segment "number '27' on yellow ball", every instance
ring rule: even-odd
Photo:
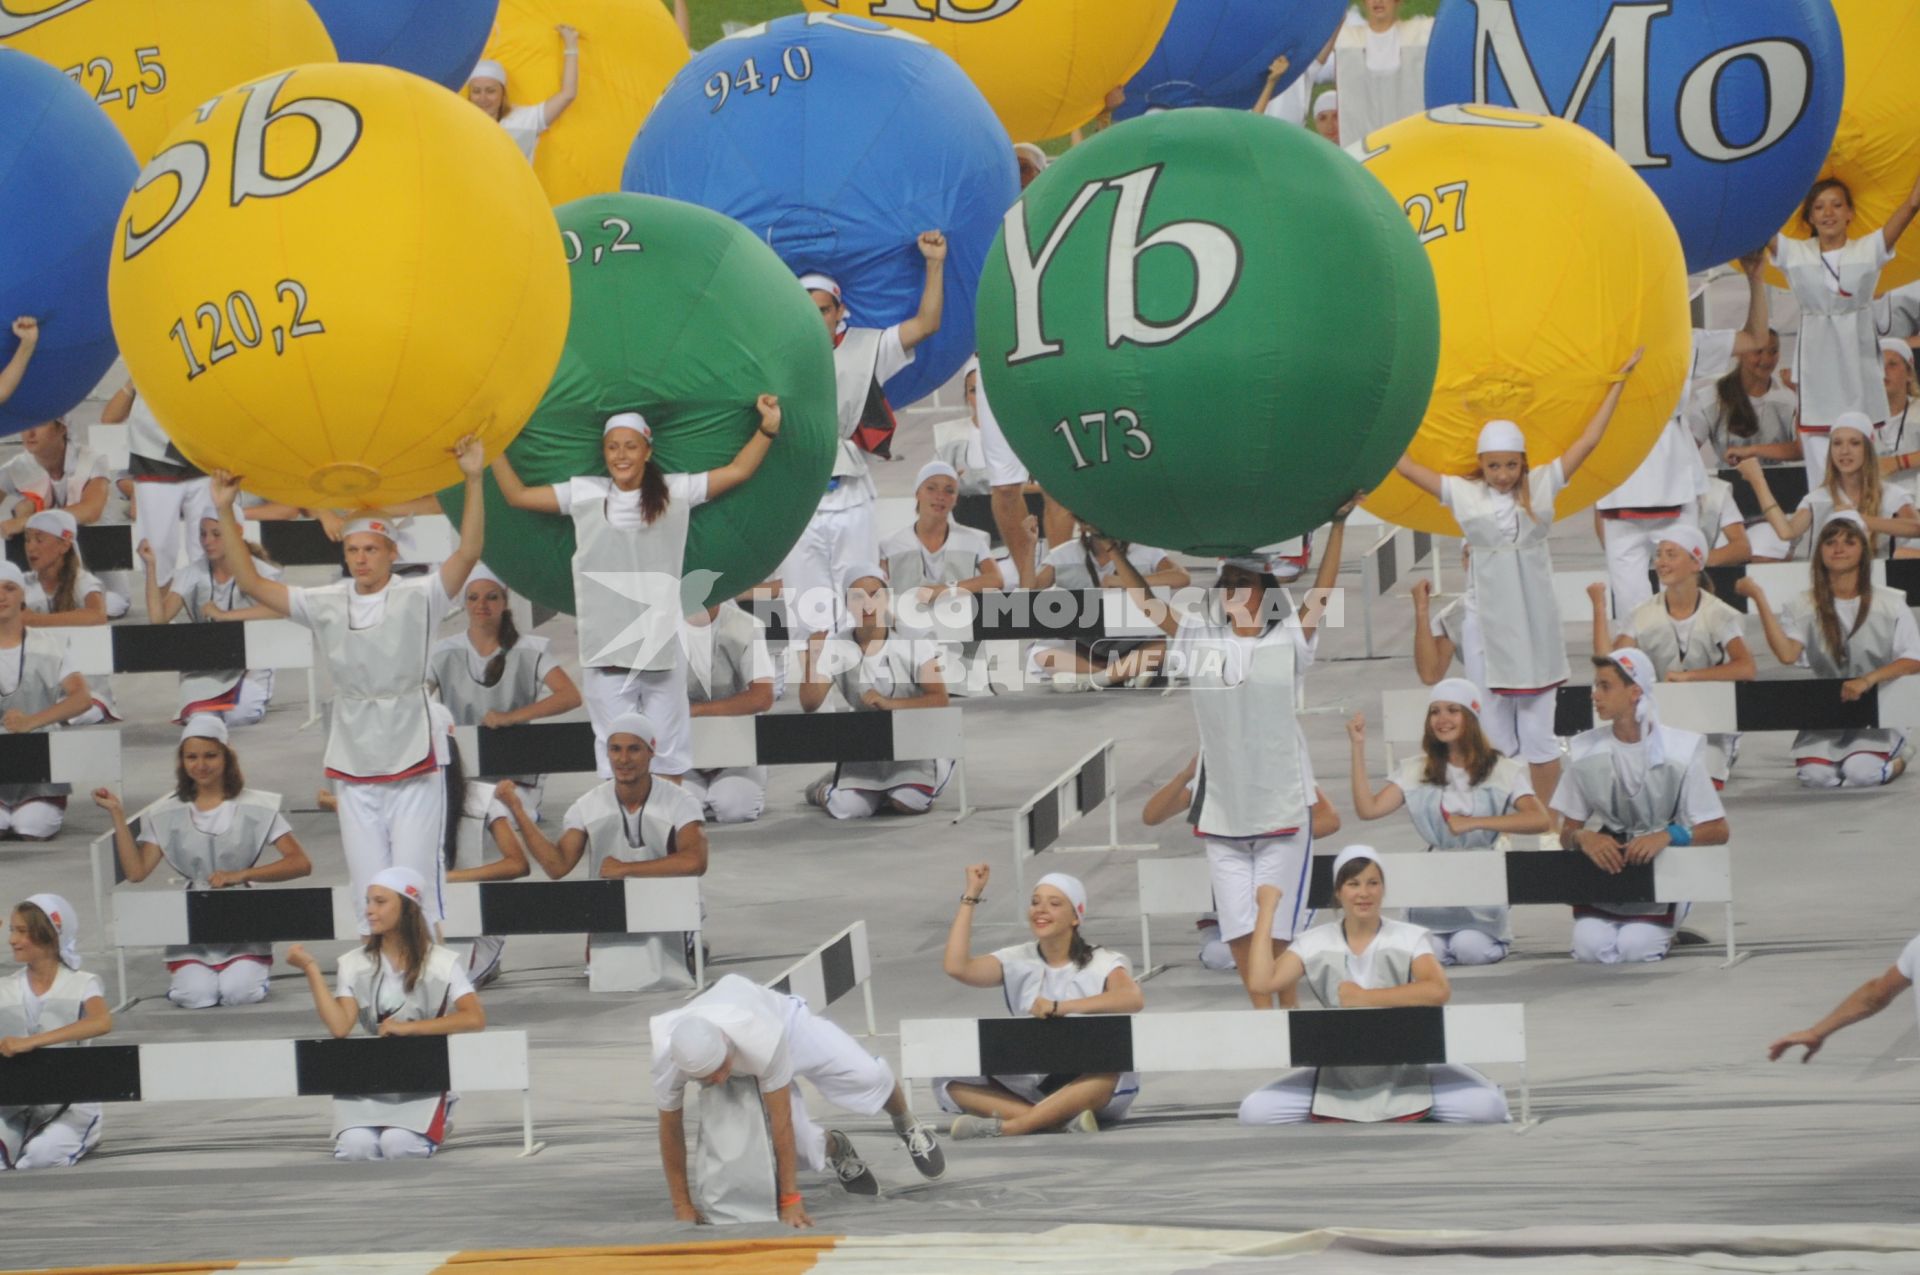
[[[126,205],[110,265],[109,292],[114,330],[136,386],[183,453],[198,466],[235,471],[249,491],[303,506],[368,506],[408,500],[459,481],[450,448],[462,434],[479,434],[489,455],[498,454],[521,428],[547,386],[565,340],[570,289],[559,237],[541,186],[505,131],[460,99],[428,81],[379,66],[331,64],[293,68],[223,92],[190,116],[144,168]]]

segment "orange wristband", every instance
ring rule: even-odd
[[[799,1192],[788,1195],[782,1195],[778,1197],[778,1206],[783,1209],[803,1203],[803,1197]]]

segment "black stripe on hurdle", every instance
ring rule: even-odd
[[[1740,683],[1735,686],[1736,720],[1741,730],[1847,730],[1870,729],[1878,724],[1879,699],[1877,688],[1851,704],[1840,698],[1840,680],[1823,679]]]
[[[0,1107],[99,1102],[139,1101],[142,1096],[138,1045],[43,1049],[0,1060]]]
[[[1653,871],[1651,865],[1630,866],[1617,876],[1605,874],[1582,853],[1566,851],[1518,851],[1504,855],[1509,904],[1653,903]],[[1307,904],[1313,908],[1336,908],[1332,886],[1333,856],[1315,855],[1311,862]]]
[[[312,520],[289,520],[259,522],[261,545],[272,558],[283,566],[342,566],[344,562],[342,545],[328,538],[320,522]]]
[[[42,784],[51,782],[50,753],[50,737],[45,733],[25,734],[0,733],[0,772],[9,784]]]
[[[1076,777],[1076,797],[1079,813],[1083,814],[1097,807],[1108,795],[1107,751],[1103,748],[1083,766]]]
[[[1059,838],[1061,824],[1060,797],[1058,788],[1052,788],[1026,814],[1028,845],[1036,852],[1047,849]]]
[[[254,890],[193,890],[187,894],[188,943],[225,944],[333,940],[335,933],[331,890],[322,887]]]
[[[1768,487],[1784,511],[1796,509],[1809,491],[1809,480],[1804,465],[1764,466]],[[1744,520],[1763,519],[1758,496],[1736,469],[1722,469],[1718,476],[1731,485],[1734,502]]]
[[[832,1004],[854,989],[858,981],[854,962],[853,935],[848,932],[819,952],[827,1003]]]
[[[952,517],[962,525],[986,532],[995,548],[1004,544],[993,515],[990,495],[964,495],[957,498]],[[1044,518],[1045,498],[1035,492],[1025,495],[1026,512],[1037,518]]]
[[[616,879],[536,883],[490,882],[479,885],[482,932],[495,935],[627,933],[627,918],[624,884]]]
[[[1437,1005],[1356,1011],[1347,1010],[1291,1011],[1288,1020],[1292,1064],[1296,1066],[1380,1066],[1446,1062],[1444,1010]]]
[[[1554,732],[1558,736],[1569,737],[1583,733],[1596,725],[1589,685],[1562,685],[1558,690],[1556,698]]]
[[[597,768],[593,731],[590,723],[537,723],[501,728],[478,727],[476,773],[483,778],[534,774],[594,772]]]
[[[79,525],[76,544],[88,569],[96,571],[130,571],[134,564],[131,528],[125,525],[90,525]],[[23,534],[8,539],[5,544],[6,558],[17,566],[26,569],[25,538]]]
[[[124,625],[111,628],[113,670],[118,673],[175,672],[211,669],[246,669],[246,627],[240,623],[208,624]]]
[[[1103,592],[1098,590],[1051,589],[1038,591],[988,591],[972,598],[974,614],[971,637],[975,640],[1016,640],[1020,639],[1073,640],[1090,643],[1106,637],[1106,622]]]
[[[1909,606],[1920,604],[1920,559],[1894,559],[1886,563],[1886,577],[1887,587],[1900,590],[1907,594]]]
[[[755,719],[756,765],[775,765],[823,762],[868,762],[893,760],[892,714],[881,712],[855,712],[811,716],[791,715],[760,716]]]
[[[784,599],[755,597],[736,601],[741,608],[767,625],[766,638],[771,643],[788,641],[790,628],[787,609]]]
[[[978,1024],[981,1067],[984,1075],[1051,1074],[1079,1075],[1124,1072],[1133,1070],[1132,1018],[1124,1015],[1047,1019],[1021,1018],[980,1020]]]
[[[450,1089],[447,1037],[400,1037],[305,1040],[295,1042],[296,1081],[300,1095],[349,1097],[383,1095],[443,1093]]]

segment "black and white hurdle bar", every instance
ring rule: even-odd
[[[1013,862],[1017,894],[1016,903],[1024,908],[1026,861],[1043,852],[1069,853],[1156,849],[1153,844],[1123,845],[1118,841],[1118,782],[1115,759],[1115,741],[1109,738],[1078,760],[1049,785],[1022,804],[1013,817]],[[1108,837],[1105,845],[1063,846],[1056,844],[1067,826],[1105,804],[1108,811]]]
[[[856,922],[764,984],[769,990],[800,997],[817,1015],[856,989],[863,995],[868,1037],[878,1036],[877,1021],[871,986],[872,969],[866,925],[864,920]]]
[[[492,1030],[449,1036],[153,1043],[42,1050],[0,1060],[0,1106],[173,1101],[219,1102],[302,1097],[345,1097],[452,1091],[520,1091],[524,1158],[545,1147],[534,1139],[528,1037],[523,1030]]]
[[[1352,1010],[1229,1011],[1033,1018],[906,1020],[901,1023],[901,1080],[908,1082],[951,1076],[1026,1074],[1103,1074],[1119,1072],[1280,1071],[1295,1067],[1436,1064],[1516,1064],[1521,1070],[1521,1130],[1531,1124],[1523,1005],[1516,1004]]]
[[[1380,859],[1390,908],[1536,905],[1715,903],[1724,904],[1726,968],[1745,958],[1736,951],[1730,848],[1723,846],[1668,847],[1649,864],[1628,866],[1615,876],[1604,873],[1582,853],[1562,850],[1461,850],[1381,854]],[[1151,916],[1169,914],[1197,915],[1215,910],[1210,871],[1204,857],[1145,859],[1137,863],[1144,982],[1163,968],[1152,963],[1149,923]],[[1332,856],[1313,857],[1307,903],[1313,909],[1333,906]]]
[[[84,727],[23,734],[0,733],[0,774],[9,784],[69,784],[78,788],[97,783],[119,784],[122,774],[120,730],[110,727]]]
[[[122,624],[64,629],[79,670],[90,677],[165,672],[180,673],[211,669],[303,670],[307,678],[308,726],[320,720],[314,671],[317,661],[311,631],[286,620],[258,620],[235,623]]]
[[[954,759],[960,806],[955,822],[971,813],[967,792],[962,709],[949,707],[882,712],[861,712],[696,718],[691,722],[693,766],[699,769],[777,765]],[[588,722],[534,723],[503,728],[461,727],[455,732],[468,773],[483,776],[593,772],[596,768],[593,731]]]

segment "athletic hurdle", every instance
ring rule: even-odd
[[[1013,819],[1013,862],[1017,892],[1026,893],[1025,862],[1043,852],[1082,853],[1156,849],[1154,844],[1122,845],[1118,840],[1118,787],[1114,739],[1107,739],[1073,764],[1063,774],[1016,809]],[[1057,843],[1066,826],[1106,805],[1108,839],[1104,845],[1061,846]]]
[[[800,997],[814,1013],[820,1013],[856,989],[862,993],[869,1038],[879,1035],[871,985],[872,970],[866,923],[862,920],[854,923],[764,984],[769,990]]]

